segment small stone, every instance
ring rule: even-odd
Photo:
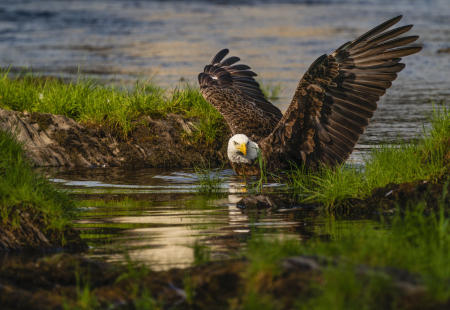
[[[256,196],[247,196],[243,198],[239,201],[237,203],[237,207],[241,209],[250,210],[254,210],[273,209],[277,207],[270,197],[263,195],[258,195]]]

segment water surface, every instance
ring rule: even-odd
[[[64,170],[47,170],[47,175],[52,175],[51,180],[69,192],[76,200],[81,211],[76,226],[90,246],[87,256],[115,262],[123,262],[130,258],[144,263],[157,270],[175,267],[186,267],[194,262],[194,245],[207,247],[212,259],[221,259],[236,256],[246,247],[248,239],[256,234],[276,238],[297,238],[304,241],[317,233],[322,227],[331,221],[338,225],[369,223],[371,221],[351,220],[336,221],[319,215],[314,211],[293,206],[271,212],[244,212],[235,205],[245,192],[252,190],[251,182],[245,182],[232,174],[230,170],[217,171],[223,182],[216,193],[212,195],[199,193],[199,177],[192,171],[167,171],[155,169],[144,169],[133,171],[120,168]],[[264,191],[270,193],[283,191],[283,185],[269,181]]]

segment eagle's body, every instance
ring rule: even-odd
[[[233,134],[243,134],[258,145],[268,170],[286,169],[294,164],[314,168],[323,165],[333,166],[344,162],[351,153],[377,107],[376,103],[404,67],[399,58],[420,51],[421,46],[406,46],[417,40],[418,36],[398,37],[411,29],[412,25],[387,30],[401,19],[400,15],[376,27],[353,41],[346,43],[329,55],[322,55],[312,64],[299,83],[290,105],[284,115],[265,98],[253,76],[257,76],[247,65],[233,65],[241,59],[233,56],[222,60],[229,53],[227,49],[221,50],[199,76],[200,89],[205,99],[213,105],[223,116]],[[259,171],[254,164],[244,164],[231,159],[233,167],[238,174],[253,174]],[[236,151],[239,156],[248,156],[240,151]]]

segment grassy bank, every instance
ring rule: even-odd
[[[267,294],[282,275],[281,261],[288,256],[299,255],[312,255],[309,257],[321,257],[331,263],[323,269],[321,278],[311,277],[310,295],[298,297],[295,303],[297,309],[393,309],[405,307],[398,293],[399,287],[395,281],[414,282],[424,287],[427,293],[422,293],[429,308],[434,308],[435,304],[450,302],[450,267],[448,263],[450,250],[450,230],[449,219],[444,216],[444,197],[449,194],[444,192],[440,206],[440,213],[424,215],[424,203],[420,202],[410,207],[403,215],[399,213],[392,218],[384,218],[377,224],[340,222],[331,220],[317,232],[317,237],[305,242],[290,239],[284,240],[269,240],[257,237],[250,241],[249,248],[245,254],[251,262],[247,272],[247,289],[249,294],[243,299],[248,303],[247,309],[278,309],[284,306],[278,297]]]
[[[64,233],[71,225],[70,219],[74,209],[74,205],[67,195],[57,190],[43,177],[34,172],[25,157],[22,147],[14,138],[12,134],[0,130],[0,228],[3,234],[11,233],[23,247],[32,247],[34,241],[33,232],[35,228],[42,232],[50,242],[56,241],[60,247],[66,242]],[[4,235],[3,241],[7,243],[8,236]],[[33,225],[33,230],[26,226]],[[30,239],[27,245],[27,235]]]
[[[162,118],[169,113],[174,113],[198,120],[197,129],[194,134],[194,139],[210,143],[216,139],[224,130],[222,118],[220,114],[204,100],[198,90],[188,85],[169,91],[150,83],[136,83],[135,87],[128,89],[110,86],[104,86],[94,81],[80,78],[76,81],[67,83],[59,79],[44,77],[40,78],[28,73],[13,77],[7,72],[0,72],[0,107],[18,111],[38,112],[64,115],[86,124],[100,125],[106,129],[125,137],[139,124],[140,117],[148,115],[154,118]]]
[[[301,169],[295,169],[289,173],[288,183],[298,196],[301,202],[318,202],[332,208],[335,204],[347,198],[364,198],[370,195],[375,188],[383,187],[391,183],[397,184],[419,180],[428,180],[432,181],[449,174],[450,156],[450,109],[445,106],[440,106],[435,109],[431,119],[431,125],[416,142],[397,145],[386,145],[374,149],[361,168],[343,165],[334,169],[324,168],[314,173],[306,173]]]

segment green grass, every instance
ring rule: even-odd
[[[197,191],[204,194],[219,194],[222,190],[222,186],[224,182],[223,178],[220,174],[220,169],[213,169],[210,167],[195,167],[195,174],[198,180],[198,184]]]
[[[208,262],[211,261],[211,253],[210,249],[207,245],[203,245],[200,241],[195,241],[193,245],[192,246],[194,256],[194,260],[193,264],[196,265],[200,265]]]
[[[449,219],[444,216],[444,205],[442,204],[440,213],[423,216],[423,205],[421,203],[404,214],[394,217],[389,230],[372,227],[345,229],[334,229],[331,233],[332,242],[327,243],[316,240],[307,245],[304,252],[336,257],[345,257],[345,263],[331,268],[325,273],[326,283],[320,290],[319,295],[308,305],[314,305],[313,309],[326,309],[330,304],[339,300],[339,303],[335,305],[335,309],[361,309],[361,300],[365,302],[365,308],[373,302],[383,299],[388,302],[391,290],[389,277],[383,277],[379,274],[374,278],[369,279],[369,288],[376,290],[369,296],[361,284],[361,279],[357,279],[354,274],[349,274],[348,265],[353,266],[360,263],[375,267],[389,266],[407,270],[412,273],[420,276],[433,299],[440,301],[450,300],[450,267],[448,263],[450,256],[450,230]],[[382,287],[378,281],[382,281]],[[343,299],[346,294],[348,298]]]
[[[269,83],[263,83],[262,81],[258,81],[264,96],[270,101],[275,101],[279,99],[280,99],[280,94],[282,90],[282,88],[281,84],[275,83],[277,84]]]
[[[330,219],[330,224],[318,229],[315,236],[329,236],[326,240],[320,237],[316,237],[311,240],[302,242],[296,239],[272,240],[258,236],[250,240],[248,248],[244,254],[250,261],[247,276],[247,286],[254,295],[255,289],[263,298],[267,293],[266,288],[276,276],[280,275],[280,261],[285,257],[299,255],[315,255],[337,259],[338,264],[326,267],[320,283],[312,283],[315,293],[308,297],[303,296],[299,300],[298,307],[302,309],[394,309],[397,296],[392,288],[393,283],[391,277],[386,273],[374,271],[361,278],[355,272],[357,266],[362,265],[375,268],[392,267],[407,271],[419,277],[427,289],[431,301],[445,302],[450,299],[450,264],[450,221],[445,215],[444,198],[448,194],[444,192],[439,207],[439,212],[426,215],[424,211],[424,203],[420,202],[406,210],[403,214],[398,212],[392,217],[387,217],[377,224],[342,222]]]
[[[20,226],[19,218],[18,214],[22,211],[31,211],[33,215],[40,217],[43,223],[43,231],[51,230],[56,231],[61,231],[70,224],[70,220],[75,206],[66,194],[55,189],[45,178],[34,172],[25,157],[21,144],[17,142],[11,133],[5,132],[0,130],[0,214],[1,224],[16,227]]]
[[[323,167],[319,172],[307,173],[301,168],[293,169],[289,174],[289,184],[299,197],[302,202],[320,202],[329,207],[346,198],[354,197],[361,198],[367,197],[374,189],[392,183],[401,183],[419,180],[433,180],[448,173],[448,165],[446,157],[450,151],[450,110],[444,106],[439,109],[435,109],[431,121],[431,128],[424,131],[423,136],[414,143],[395,145],[387,145],[374,149],[371,153],[370,157],[365,159],[364,166],[360,168],[342,165],[333,169]]]
[[[198,90],[188,85],[168,91],[153,84],[139,82],[131,89],[109,86],[104,86],[92,80],[80,78],[76,81],[67,83],[58,79],[53,78],[37,77],[30,73],[25,73],[12,78],[8,71],[2,71],[0,75],[0,107],[18,111],[38,112],[64,115],[86,124],[100,125],[110,131],[126,138],[139,123],[141,116],[150,116],[154,118],[163,118],[169,113],[175,113],[196,120],[195,129],[190,138],[196,142],[211,144],[223,134],[225,127],[222,117],[212,106],[205,101]]]
[[[392,281],[389,277],[379,274],[373,274],[367,277],[359,277],[355,275],[354,268],[350,265],[341,264],[338,268],[332,267],[325,270],[323,275],[325,280],[324,283],[313,285],[319,293],[316,297],[305,300],[299,300],[297,303],[297,309],[334,309],[338,310],[383,309],[398,309],[396,306],[396,298]]]

